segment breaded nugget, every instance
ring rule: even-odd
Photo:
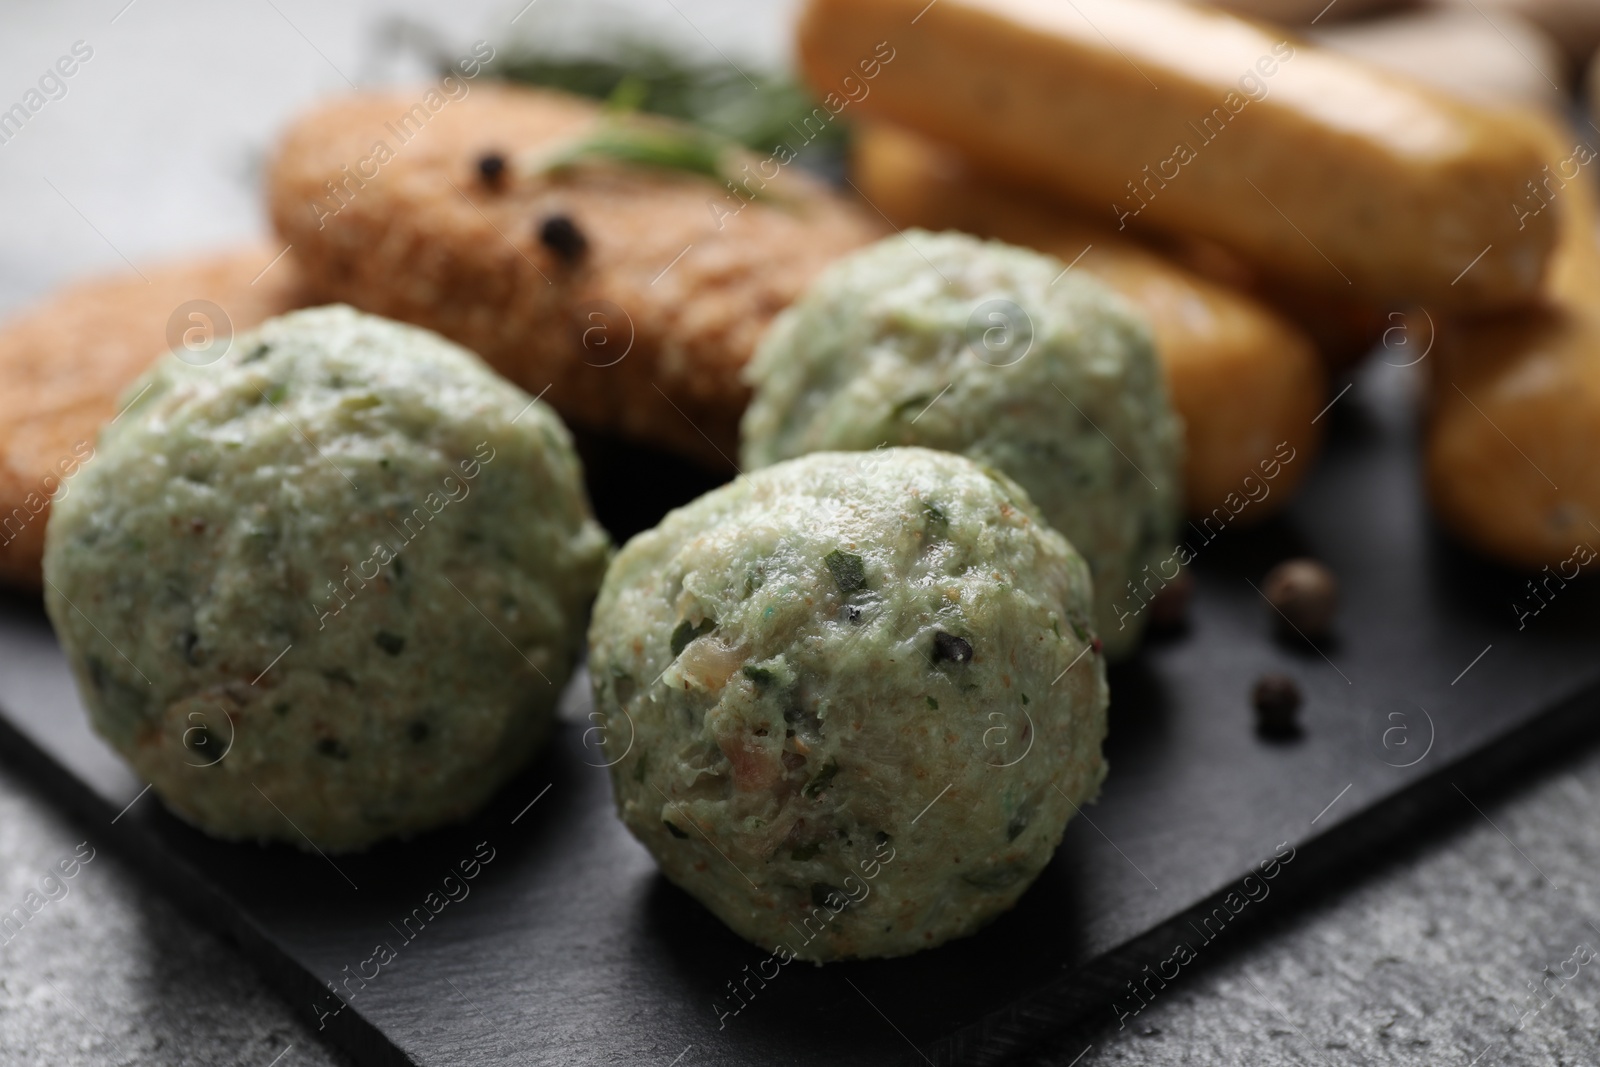
[[[530,155],[555,152],[597,129],[603,112],[591,102],[555,92],[482,85],[430,112],[405,93],[360,95],[325,105],[295,123],[283,139],[269,178],[275,226],[295,250],[317,299],[339,301],[438,331],[479,353],[500,372],[546,400],[572,423],[668,447],[716,465],[729,467],[736,448],[738,419],[749,395],[738,374],[772,316],[792,301],[827,262],[881,235],[880,224],[776,156],[745,158],[738,193],[713,177],[654,167],[594,161],[544,174],[525,164]]]
[[[292,255],[273,263],[281,248],[252,245],[217,255],[145,269],[143,278],[125,273],[75,284],[0,327],[0,491],[0,582],[38,588],[44,529],[53,493],[71,493],[73,476],[94,457],[96,430],[134,397],[119,398],[125,389],[157,356],[174,344],[188,346],[188,359],[197,363],[220,357],[233,334],[301,304],[297,270]]]
[[[1312,422],[1324,401],[1324,373],[1307,338],[1277,314],[1245,295],[1209,281],[1123,237],[1045,201],[1000,187],[972,172],[959,157],[933,141],[893,126],[871,125],[858,130],[852,166],[855,181],[866,197],[899,225],[957,229],[1046,251],[1103,281],[1144,313],[1153,331],[1172,402],[1185,425],[1185,509],[1194,516],[1206,515],[1253,490],[1267,464],[1280,471],[1256,506],[1244,511],[1240,521],[1255,521],[1279,509],[1309,469],[1320,442],[1320,427]]]

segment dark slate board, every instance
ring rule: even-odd
[[[213,842],[169,816],[89,730],[38,604],[12,599],[0,611],[0,743],[92,827],[244,948],[300,1011],[364,1064],[860,1064],[994,1061],[1074,1017],[1136,1008],[1128,979],[1160,992],[1145,963],[1171,976],[1179,942],[1203,957],[1209,943],[1339,868],[1358,867],[1367,852],[1588,726],[1600,686],[1595,587],[1572,584],[1519,631],[1513,606],[1525,579],[1467,557],[1430,527],[1421,498],[1412,411],[1418,372],[1372,365],[1328,413],[1331,445],[1288,516],[1196,545],[1198,592],[1190,626],[1114,672],[1109,779],[1100,803],[1070,825],[1057,859],[1015,910],[975,937],[906,960],[785,967],[765,986],[747,976],[765,960],[664,880],[614,817],[598,751],[586,745],[583,688],[569,689],[559,743],[472,823],[332,862],[313,853]],[[1274,637],[1269,610],[1255,589],[1269,565],[1293,553],[1319,555],[1342,577],[1344,601],[1337,638],[1319,650]],[[716,480],[613,444],[586,442],[598,509],[622,533]],[[1291,673],[1308,694],[1301,740],[1269,743],[1252,732],[1248,690],[1266,670]],[[493,859],[427,925],[401,926],[460,861],[492,852]],[[324,984],[365,969],[380,942],[394,955],[339,1013]],[[1272,881],[1241,882],[1283,842],[1296,851]],[[748,980],[747,1006],[731,1016],[730,984]],[[617,491],[648,480],[650,500]]]

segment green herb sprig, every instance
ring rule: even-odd
[[[514,82],[557,89],[600,100],[626,100],[632,110],[684,120],[749,149],[764,153],[795,139],[796,129],[821,105],[807,90],[790,78],[756,70],[741,71],[726,63],[700,63],[661,46],[623,37],[599,44],[590,55],[562,55],[531,49],[507,49],[489,70],[491,74]],[[845,124],[831,121],[805,148],[809,154],[814,148],[820,164],[842,159],[849,143]]]

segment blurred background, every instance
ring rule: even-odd
[[[260,192],[263,156],[287,121],[316,100],[357,87],[411,83],[433,72],[428,38],[445,51],[481,38],[508,52],[549,48],[580,51],[623,33],[707,63],[725,54],[752,69],[786,69],[794,0],[735,3],[728,0],[534,0],[532,4],[458,0],[447,5],[406,0],[358,0],[337,4],[268,0],[223,5],[190,0],[117,0],[93,4],[11,0],[1,13],[0,66],[10,77],[3,105],[13,104],[54,61],[81,40],[94,54],[20,134],[0,147],[0,194],[6,206],[7,239],[0,251],[0,310],[14,309],[70,277],[145,263],[267,232]],[[1447,0],[1416,6],[1371,0],[1241,0],[1228,6],[1242,13],[1282,19],[1301,33],[1478,99],[1525,102],[1565,112],[1594,81],[1591,56],[1600,44],[1600,0]]]
[[[290,0],[213,4],[190,0],[118,0],[106,4],[8,2],[0,16],[0,67],[10,75],[5,107],[15,102],[56,59],[82,40],[94,53],[69,80],[65,96],[51,101],[0,152],[0,197],[6,205],[6,241],[0,252],[0,311],[14,310],[67,279],[146,264],[268,233],[261,188],[264,156],[289,120],[318,100],[359,87],[414,83],[435,75],[428,39],[446,51],[482,39],[499,49],[550,40],[578,44],[621,28],[694,57],[715,59],[718,47],[757,67],[783,64],[794,4],[786,0],[749,4],[704,0],[593,3],[553,0],[509,4],[466,0],[449,3],[395,2],[309,3]]]

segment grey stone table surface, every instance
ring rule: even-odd
[[[1404,842],[1300,906],[1214,945],[1137,1015],[1121,1023],[1107,1010],[1029,1061],[1030,1067],[1112,1064],[1592,1064],[1600,1062],[1600,970],[1587,956],[1600,945],[1596,868],[1600,853],[1600,749],[1592,747],[1478,802],[1426,837]],[[397,15],[436,27],[454,42],[560,31],[562,17],[595,18],[594,5],[551,0],[428,4],[405,0],[251,0],[223,5],[187,0],[100,0],[84,3],[9,0],[0,10],[0,111],[21,99],[45,69],[80,40],[94,53],[15,137],[0,145],[0,190],[5,236],[0,252],[0,314],[15,310],[68,277],[118,271],[261,233],[259,166],[275,132],[290,115],[318,97],[360,84],[420,77],[421,66],[378,47],[376,28]],[[205,931],[141,879],[91,832],[62,814],[13,766],[0,762],[0,912],[16,905],[64,860],[80,859],[75,878],[18,935],[0,943],[0,1064],[233,1064],[274,1067],[346,1063],[261,981],[242,954]],[[628,0],[629,22],[644,34],[767,63],[779,56],[792,3],[741,4],[730,0]]]

